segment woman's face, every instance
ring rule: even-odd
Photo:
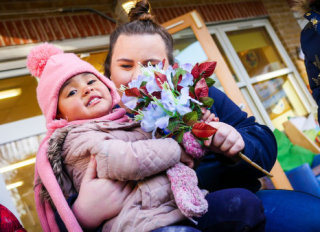
[[[160,35],[156,34],[151,35],[149,34],[144,34],[140,35],[120,35],[117,40],[113,49],[113,54],[111,60],[110,72],[111,74],[111,79],[115,84],[118,89],[122,85],[127,85],[131,80],[136,79],[140,72],[139,63],[146,66],[149,62],[152,64],[156,64],[160,62],[164,59],[166,60],[165,65],[165,69],[168,65],[168,59],[165,44],[163,40]]]

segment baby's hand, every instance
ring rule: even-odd
[[[202,119],[202,121],[208,123],[212,121],[217,121],[215,122],[219,121],[219,118],[215,116],[215,114],[210,112],[210,110],[203,108],[201,108],[202,114],[203,114]]]
[[[243,150],[245,145],[242,137],[240,133],[233,127],[225,123],[221,122],[210,122],[208,124],[217,129],[217,130],[214,136],[209,137],[209,139],[205,141],[204,140],[204,145],[208,147],[210,150],[214,152],[223,154],[230,158],[234,160],[239,160],[238,153]]]

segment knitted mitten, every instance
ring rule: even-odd
[[[192,134],[190,131],[185,133],[184,132],[182,143],[185,150],[187,154],[191,155],[194,158],[200,158],[204,155],[205,151],[205,150]]]
[[[181,163],[179,163],[167,170],[167,175],[171,183],[171,188],[177,205],[180,210],[185,216],[190,218],[193,217],[199,217],[203,215],[207,212],[208,208],[208,204],[204,196],[204,194],[198,187],[198,180],[195,171]]]

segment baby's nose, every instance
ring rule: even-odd
[[[90,93],[93,89],[92,87],[88,86],[84,88],[84,94],[86,95]]]

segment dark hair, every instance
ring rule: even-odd
[[[174,61],[173,54],[173,41],[172,37],[168,31],[160,25],[154,21],[154,17],[149,13],[150,6],[147,0],[143,0],[136,3],[135,7],[131,9],[128,15],[130,20],[130,22],[120,25],[111,33],[110,38],[109,51],[105,61],[105,75],[110,78],[110,71],[111,61],[113,53],[113,49],[119,36],[122,34],[129,35],[154,34],[160,35],[163,40],[165,44],[169,64],[173,65]]]

